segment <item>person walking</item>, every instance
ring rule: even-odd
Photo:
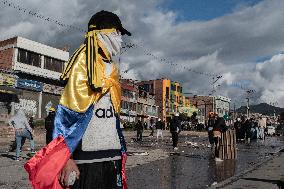
[[[226,126],[225,121],[223,117],[218,117],[217,116],[216,121],[213,128],[213,132],[215,147],[215,161],[218,162],[223,161],[220,157],[219,150],[220,152],[220,146],[221,136],[222,132],[225,132]]]
[[[247,144],[249,144],[251,140],[252,134],[253,123],[253,119],[251,117],[249,120],[248,118],[245,122],[245,140]]]
[[[261,116],[260,117],[258,121],[259,134],[258,137],[260,139],[265,140],[264,130],[265,130],[267,126],[266,123],[266,118],[265,118]]]
[[[66,85],[63,92],[57,109],[54,123],[53,140],[37,154],[36,158],[33,158],[25,164],[25,169],[28,171],[30,180],[34,187],[41,188],[100,189],[127,188],[125,172],[125,166],[127,157],[125,140],[120,126],[121,90],[119,71],[117,64],[114,63],[114,56],[119,55],[122,47],[122,35],[132,35],[122,26],[121,21],[117,15],[111,12],[102,10],[93,15],[89,21],[88,26],[88,31],[85,36],[84,44],[79,47],[70,58],[60,78],[61,81]]]
[[[179,117],[179,113],[176,113],[174,117],[170,120],[170,131],[172,135],[173,148],[175,151],[178,150],[177,143],[178,145],[178,136],[181,131],[181,123]]]
[[[208,137],[210,145],[210,146],[213,150],[214,143],[214,140],[213,129],[215,122],[215,116],[213,112],[209,114],[208,124],[207,125]]]
[[[144,130],[147,130],[148,129],[148,125],[146,121],[145,120],[143,124]]]
[[[163,121],[159,118],[156,124],[157,134],[156,138],[157,136],[157,141],[158,143],[159,135],[162,139],[163,141],[163,131],[161,130],[163,130],[165,126]]]
[[[55,112],[55,108],[51,107],[49,110],[49,114],[48,115],[45,119],[45,123],[46,135],[46,144],[49,144],[52,140],[52,136],[54,128]]]
[[[135,126],[137,133],[137,139],[136,137],[137,141],[142,141],[143,127],[143,125],[140,119],[139,119],[136,124]]]
[[[22,144],[22,139],[25,138],[29,139],[30,143],[30,146],[31,154],[33,154],[35,153],[34,146],[35,146],[33,138],[33,131],[29,124],[24,112],[21,109],[17,111],[16,115],[11,118],[8,123],[11,126],[15,129],[16,143],[16,153],[15,160],[18,161],[19,161]]]
[[[150,121],[150,126],[151,132],[149,136],[152,137],[153,137],[154,133],[154,127],[155,123],[153,118],[151,118]]]

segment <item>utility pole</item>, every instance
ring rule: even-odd
[[[250,101],[249,100],[249,96],[250,94],[255,92],[256,91],[251,89],[246,91],[247,95],[247,99],[246,97],[247,101],[247,119],[249,119],[250,110],[248,109],[250,109],[249,106]]]
[[[233,116],[233,120],[237,119],[236,118],[236,111],[235,102],[234,104],[234,110],[233,110],[234,112]]]
[[[247,120],[249,117],[249,97],[245,98],[247,99]]]
[[[215,106],[215,100],[214,93],[216,92],[215,88],[215,84],[218,80],[222,78],[222,76],[220,75],[216,75],[218,76],[213,76],[212,79],[212,93],[211,93],[213,100],[212,98],[213,102],[213,112],[216,113]]]

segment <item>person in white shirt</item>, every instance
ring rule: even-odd
[[[258,134],[258,138],[264,140],[265,139],[264,132],[265,128],[267,127],[266,122],[266,118],[262,117],[260,117],[258,123],[259,130]]]
[[[28,121],[23,110],[21,110],[21,109],[17,111],[16,115],[11,118],[8,123],[9,123],[10,126],[14,127],[15,131],[16,141],[17,146],[16,149],[16,155],[15,160],[18,161],[19,161],[20,154],[20,150],[22,145],[22,138],[28,138],[30,142],[30,145],[31,153],[35,153],[34,150],[33,129],[31,128]]]

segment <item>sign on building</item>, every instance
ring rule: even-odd
[[[42,91],[43,87],[42,83],[36,81],[23,79],[19,79],[18,78],[16,87],[21,88],[33,90],[38,91]]]

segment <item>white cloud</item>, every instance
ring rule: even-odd
[[[255,96],[257,101],[270,98],[276,99],[280,105],[284,108],[284,99],[283,88],[280,84],[283,80],[282,73],[284,69],[283,58],[284,40],[284,27],[280,27],[284,22],[284,0],[265,0],[251,7],[242,6],[237,8],[234,12],[225,16],[206,21],[175,21],[179,13],[166,11],[159,8],[164,0],[149,0],[145,1],[131,0],[123,0],[119,1],[111,0],[86,1],[72,0],[58,0],[44,1],[26,0],[24,4],[21,0],[13,0],[19,5],[30,10],[37,11],[44,15],[63,22],[67,24],[85,29],[89,18],[96,12],[103,9],[116,12],[121,18],[123,25],[132,32],[133,36],[123,38],[127,41],[143,44],[143,48],[139,47],[127,50],[121,57],[121,70],[130,70],[122,76],[129,77],[135,79],[154,79],[160,77],[166,77],[183,83],[186,91],[197,91],[203,94],[208,94],[212,91],[211,77],[187,70],[190,68],[198,72],[213,73],[224,75],[217,83],[222,85],[218,88],[217,93],[227,95],[234,99],[239,105],[244,103],[244,90],[232,86],[232,83],[241,83],[245,81],[244,87],[256,90]],[[78,47],[83,40],[83,33],[79,31],[60,27],[53,23],[44,21],[1,4],[0,9],[0,39],[18,35],[25,37],[57,47],[61,47],[67,44],[71,45],[72,50]],[[268,56],[272,56],[270,60],[255,64],[255,61]],[[146,55],[145,49],[156,57]]]

